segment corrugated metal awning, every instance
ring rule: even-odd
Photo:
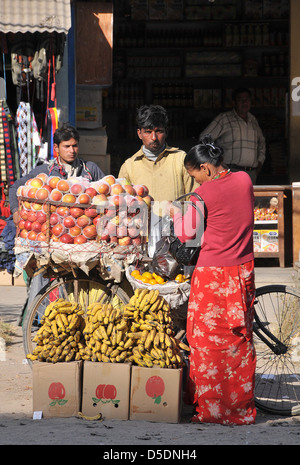
[[[6,33],[11,32],[15,33],[38,32],[50,32],[67,33],[71,26],[71,9],[70,0],[0,0],[0,31]]]

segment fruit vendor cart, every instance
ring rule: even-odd
[[[187,301],[189,290],[189,282],[142,282],[134,276],[133,270],[139,270],[143,275],[151,262],[146,252],[147,231],[149,211],[149,195],[144,185],[144,196],[136,195],[134,187],[110,176],[111,185],[107,179],[85,185],[76,179],[59,184],[59,179],[42,179],[41,187],[31,186],[30,182],[19,191],[19,222],[15,244],[15,255],[26,259],[25,271],[32,276],[42,275],[49,281],[37,294],[24,315],[23,323],[24,349],[29,362],[37,360],[55,363],[60,361],[85,360],[108,362],[128,362],[147,367],[153,366],[178,368],[183,363],[181,354],[180,341],[174,337],[174,327],[171,312],[172,307],[179,307]],[[174,295],[178,298],[174,305]]]

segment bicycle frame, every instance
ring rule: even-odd
[[[255,311],[254,317],[253,332],[258,336],[260,340],[266,344],[276,355],[282,355],[286,353],[288,349],[287,345],[283,344],[280,340],[273,335],[260,320],[256,312]],[[261,331],[270,339],[268,339],[259,331]]]

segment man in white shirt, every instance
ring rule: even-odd
[[[249,89],[245,88],[239,88],[234,91],[232,96],[233,104],[233,110],[218,114],[213,120],[200,134],[200,139],[209,133],[212,138],[224,151],[224,161],[229,168],[233,171],[246,171],[251,178],[254,185],[265,160],[265,139],[256,118],[250,113],[251,103],[251,93]]]

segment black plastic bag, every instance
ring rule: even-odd
[[[159,275],[166,278],[171,279],[171,280],[175,278],[179,271],[179,264],[171,254],[169,248],[170,250],[170,238],[164,235],[156,244],[156,249],[153,256],[152,261],[152,267],[154,272]]]

